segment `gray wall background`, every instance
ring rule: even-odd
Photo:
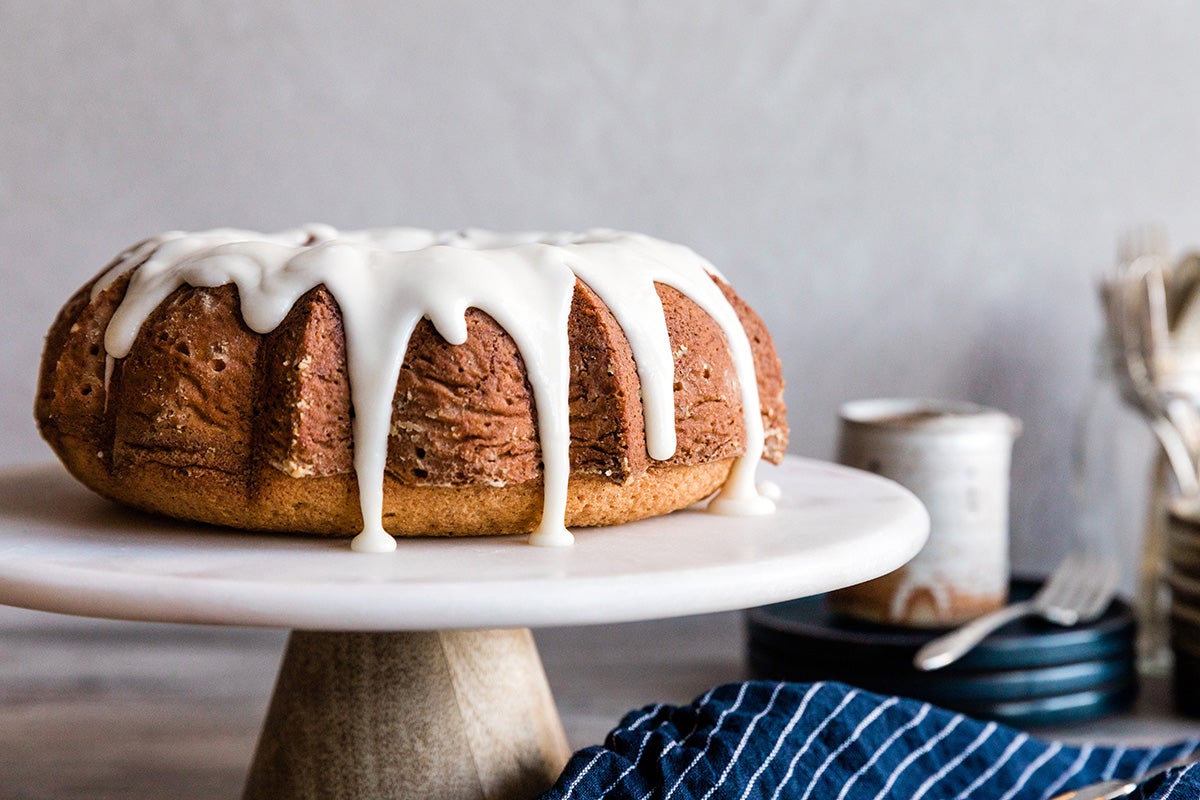
[[[838,404],[853,397],[914,394],[971,399],[1011,411],[1026,422],[1014,463],[1013,526],[1017,566],[1037,568],[1064,548],[1070,523],[1069,452],[1073,420],[1085,391],[1098,316],[1091,282],[1112,259],[1117,234],[1129,224],[1161,220],[1180,244],[1200,244],[1200,47],[1200,5],[1186,3],[1044,2],[632,2],[52,2],[0,0],[0,317],[8,322],[0,342],[5,379],[0,386],[0,464],[49,459],[30,414],[42,337],[60,303],[122,247],[158,230],[232,225],[270,230],[312,220],[348,227],[397,224],[507,228],[621,227],[688,243],[719,265],[768,321],[786,364],[794,452],[827,458],[833,449]]]

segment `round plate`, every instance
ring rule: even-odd
[[[750,610],[747,629],[752,648],[760,643],[817,666],[855,669],[868,662],[878,671],[912,671],[912,659],[918,649],[941,632],[883,626],[832,616],[822,598],[813,597]],[[1089,624],[1064,629],[1036,618],[1019,619],[994,633],[961,660],[937,673],[944,676],[968,671],[1024,669],[1114,658],[1132,652],[1135,624],[1132,610],[1122,600],[1115,600],[1103,616]],[[1041,582],[1017,579],[1011,583],[1010,595],[1014,601],[1029,598]]]
[[[951,707],[958,707],[964,704],[994,703],[1060,695],[1124,684],[1133,679],[1134,663],[1132,651],[1116,658],[1027,669],[1002,670],[947,674],[945,670],[927,673],[911,669],[907,671],[873,671],[860,665],[859,669],[834,668],[816,669],[799,660],[752,645],[749,658],[752,674],[760,678],[804,681],[837,680],[884,693],[915,697]]]
[[[978,706],[965,704],[958,710],[973,716],[996,720],[1015,727],[1028,728],[1058,726],[1073,722],[1099,718],[1118,713],[1128,708],[1136,700],[1137,690],[1136,682],[1132,681],[1123,685],[1068,694],[1051,697]]]
[[[908,490],[877,476],[827,463],[789,457],[781,467],[759,471],[783,489],[777,513],[763,517],[723,517],[690,510],[616,527],[578,530],[572,548],[529,547],[524,536],[401,540],[395,553],[383,555],[351,553],[346,540],[246,533],[168,520],[123,509],[94,497],[57,466],[0,472],[0,603],[71,614],[124,619],[336,630],[416,630],[567,625],[650,619],[733,609],[826,591],[877,577],[904,564],[922,547],[928,532],[928,515]]]
[[[749,659],[751,672],[755,677],[800,681],[837,680],[881,694],[895,694],[922,700],[980,718],[991,719],[1020,727],[1041,727],[1100,717],[1122,710],[1132,702],[1136,693],[1136,677],[1132,653],[1121,659],[1009,672],[974,673],[971,677],[941,675],[944,670],[929,675],[880,673],[821,672],[791,663],[791,670],[784,668],[760,650],[754,650]]]

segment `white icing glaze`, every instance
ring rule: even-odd
[[[782,490],[779,484],[773,481],[767,480],[763,480],[757,484],[758,492],[763,496],[768,498],[773,501],[779,501],[782,496]]]
[[[637,234],[598,229],[582,233],[498,233],[476,230],[437,232],[406,227],[341,233],[326,225],[315,224],[271,234],[222,228],[200,233],[168,232],[124,251],[92,288],[93,299],[121,275],[133,270],[129,286],[106,331],[106,389],[114,360],[127,356],[145,319],[174,291],[184,285],[207,287],[236,284],[245,323],[262,334],[275,329],[302,295],[323,284],[337,301],[343,318],[354,421],[354,456],[364,528],[351,544],[359,552],[389,552],[397,546],[382,526],[383,483],[393,395],[412,330],[424,316],[450,344],[463,344],[467,336],[465,313],[472,306],[490,315],[512,337],[525,362],[534,397],[544,470],[544,495],[541,521],[530,537],[531,544],[558,546],[574,541],[564,524],[569,473],[569,358],[567,323],[577,277],[589,286],[611,310],[631,345],[642,389],[648,454],[661,461],[675,454],[673,357],[656,282],[675,288],[696,303],[718,324],[726,338],[740,385],[747,449],[736,461],[725,485],[708,507],[720,514],[764,514],[774,510],[774,503],[755,489],[754,472],[763,450],[763,428],[752,351],[738,317],[711,276],[721,277],[714,267],[688,248]]]

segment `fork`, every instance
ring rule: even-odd
[[[1106,610],[1114,594],[1120,575],[1115,559],[1075,552],[1065,558],[1038,592],[1029,600],[1012,604],[975,620],[926,644],[916,653],[913,664],[920,670],[930,671],[942,668],[958,660],[995,630],[1014,620],[1027,615],[1038,615],[1057,625],[1070,626],[1093,620]]]
[[[1165,255],[1148,251],[1125,263],[1121,277],[1106,284],[1102,290],[1110,328],[1109,337],[1114,339],[1121,368],[1120,378],[1127,399],[1144,413],[1167,458],[1182,495],[1200,495],[1200,475],[1197,470],[1197,435],[1200,430],[1200,416],[1192,402],[1170,386],[1172,375],[1163,375],[1163,358],[1172,349],[1165,272],[1168,266]]]

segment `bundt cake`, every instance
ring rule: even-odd
[[[408,228],[347,232],[313,224],[271,235],[229,229],[155,236],[122,253],[64,306],[47,336],[35,411],[41,432],[71,472],[94,492],[135,507],[182,518],[249,529],[357,536],[354,549],[385,551],[395,547],[393,536],[532,532],[534,544],[569,544],[567,527],[614,524],[677,510],[720,490],[709,508],[720,513],[768,513],[774,506],[753,484],[758,459],[781,460],[787,441],[780,362],[763,323],[709,263],[687,248],[637,234],[600,230],[579,234],[500,234],[473,230],[445,233]]]

